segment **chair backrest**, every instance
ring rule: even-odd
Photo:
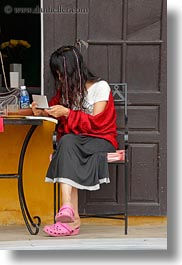
[[[110,85],[113,96],[116,109],[117,112],[118,106],[121,107],[120,110],[120,112],[123,108],[124,112],[124,116],[122,117],[120,116],[118,112],[117,113],[117,124],[118,130],[117,128],[118,134],[118,136],[124,133],[124,139],[123,137],[125,148],[126,150],[126,145],[128,145],[128,107],[127,88],[127,83],[112,83],[108,84]],[[122,143],[121,144],[119,140],[119,145],[123,144]],[[123,110],[122,113],[123,115]],[[121,149],[121,146],[120,147]]]

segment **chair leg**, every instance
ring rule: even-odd
[[[129,234],[128,233],[128,216],[129,215],[125,214],[125,235]]]
[[[55,190],[57,190],[56,183],[54,183],[53,188],[54,188],[53,193],[54,198],[53,196],[54,206],[54,214],[53,219],[55,224],[56,207],[57,202],[56,204],[57,191]]]
[[[126,160],[125,165],[125,235],[127,235],[128,231],[128,158],[126,155],[125,160],[126,158],[125,162]]]
[[[58,195],[57,196],[58,200],[57,204],[58,202],[58,207],[57,211],[59,211],[60,207],[60,183],[57,183],[58,187]]]
[[[54,215],[53,219],[55,224],[55,217],[60,208],[60,183],[54,183],[54,188],[53,186],[54,190],[53,193],[54,199],[53,197],[54,203]]]

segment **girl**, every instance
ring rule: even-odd
[[[55,80],[57,92],[55,97],[52,98],[49,103],[51,109],[42,111],[36,108],[36,102],[31,103],[34,115],[49,115],[58,119],[58,126],[57,130],[60,138],[57,149],[54,153],[46,175],[46,182],[61,182],[62,206],[55,217],[56,223],[52,225],[46,225],[43,231],[51,236],[62,236],[75,235],[79,234],[80,228],[80,219],[78,211],[78,189],[85,189],[90,191],[99,189],[101,183],[109,183],[109,176],[107,158],[107,152],[115,152],[118,146],[116,139],[116,115],[111,91],[108,83],[95,76],[88,70],[78,49],[73,46],[65,46],[58,49],[51,55],[50,62],[50,67]]]

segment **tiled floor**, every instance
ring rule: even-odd
[[[142,249],[160,249],[167,250],[167,229],[165,223],[161,224],[154,224],[133,225],[129,226],[128,235],[124,235],[124,227],[119,221],[114,223],[104,222],[99,222],[95,221],[90,222],[87,220],[82,222],[81,230],[79,235],[70,237],[62,238],[53,238],[46,235],[42,230],[42,225],[38,235],[30,235],[25,226],[0,226],[0,249],[25,249],[38,250],[53,249],[66,249],[79,250],[83,249],[104,250],[126,250],[135,249],[133,250]]]

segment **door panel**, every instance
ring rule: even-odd
[[[159,81],[160,75],[159,71],[160,59],[160,46],[158,45],[141,45],[137,44],[139,45],[128,45],[127,50],[127,59],[126,70],[127,74],[126,77],[128,81],[128,87],[136,92],[144,91],[147,92],[155,91],[159,91]]]
[[[48,0],[43,3],[44,8],[55,8],[55,10],[60,10],[60,12],[45,13],[43,17],[44,25],[44,85],[45,83],[44,92],[49,99],[55,94],[54,81],[52,75],[50,71],[49,63],[50,57],[53,51],[61,46],[71,44],[72,46],[75,42],[76,36],[76,13],[72,12],[76,9],[76,0],[63,0],[59,1],[55,0]]]
[[[122,14],[122,1],[114,0],[112,0],[112,5],[110,0],[91,0],[88,8],[89,10],[89,22],[88,20],[89,28],[89,39],[94,40],[108,40],[116,40],[121,38],[122,32],[122,23],[123,21],[121,20]],[[78,1],[81,5],[82,1]],[[119,24],[118,26],[118,22],[120,22]]]
[[[156,144],[130,144],[131,150],[131,156],[130,158],[132,166],[130,174],[131,178],[130,180],[132,184],[130,187],[130,202],[157,202],[158,204],[158,170],[157,165],[158,149],[158,145]]]
[[[127,39],[130,40],[151,41],[155,41],[160,39],[161,29],[161,25],[162,19],[161,21],[162,0],[149,0],[145,1],[137,0],[128,0],[128,10],[127,31]]]

